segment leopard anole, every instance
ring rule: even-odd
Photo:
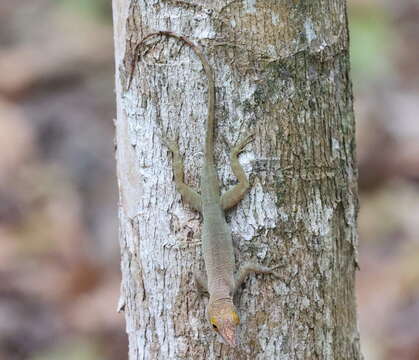
[[[230,156],[232,171],[238,180],[237,184],[221,196],[214,160],[215,95],[214,73],[206,58],[198,46],[183,36],[167,31],[159,31],[145,36],[135,48],[137,55],[139,47],[148,39],[155,36],[162,36],[171,37],[181,41],[188,45],[199,58],[205,71],[208,81],[208,113],[204,154],[204,162],[201,172],[201,195],[184,183],[184,175],[183,162],[176,142],[163,138],[163,142],[173,154],[173,160],[172,164],[177,191],[181,194],[183,201],[187,203],[194,209],[202,213],[203,218],[202,241],[203,256],[205,261],[206,275],[196,275],[195,279],[199,287],[209,293],[209,302],[207,308],[207,318],[214,330],[231,346],[236,346],[236,331],[240,321],[233,299],[234,294],[250,273],[275,274],[271,268],[247,262],[235,275],[235,265],[234,252],[231,231],[226,221],[224,212],[233,207],[243,198],[250,186],[246,175],[238,160],[238,155],[253,138],[253,134],[247,135],[235,146],[231,148]],[[136,55],[134,59],[134,67],[136,59]]]

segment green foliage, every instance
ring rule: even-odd
[[[351,42],[351,54],[352,74],[354,81],[357,86],[362,87],[368,83],[376,80],[392,72],[389,53],[393,43],[395,40],[392,36],[391,27],[387,15],[382,8],[371,5],[353,5],[349,10],[349,23]]]
[[[73,359],[82,360],[104,360],[103,356],[98,349],[98,347],[90,343],[84,341],[80,339],[78,341],[77,339],[73,342],[62,344],[40,354],[31,357],[31,360],[75,360]]]
[[[111,10],[111,1],[107,0],[57,0],[57,2],[68,8],[81,13],[88,16],[104,21],[111,21],[112,8]]]

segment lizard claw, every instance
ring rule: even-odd
[[[225,134],[221,134],[221,137],[222,139],[230,150],[231,148],[232,150],[233,146],[231,142],[230,142]]]
[[[235,293],[237,290],[246,279],[248,275],[252,273],[261,274],[267,274],[272,275],[277,278],[280,279],[282,278],[281,275],[274,271],[275,270],[284,266],[280,264],[276,266],[272,267],[267,267],[259,264],[251,263],[245,263],[236,275],[234,290]]]
[[[179,149],[176,141],[170,140],[160,135],[158,135],[163,144],[173,153],[179,153]]]
[[[233,152],[236,152],[234,153],[239,154],[244,148],[244,147],[252,141],[254,140],[254,133],[250,133],[247,135],[234,147]]]

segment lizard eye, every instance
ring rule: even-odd
[[[216,322],[217,322],[215,317],[211,317],[210,319],[210,323],[212,326],[214,330],[218,331],[218,326],[217,328]]]

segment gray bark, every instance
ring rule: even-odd
[[[165,0],[114,0],[117,115],[116,126],[117,164],[120,198],[119,208],[122,279],[120,309],[125,309],[130,359],[361,359],[354,292],[354,276],[357,265],[357,198],[353,108],[351,84],[349,78],[348,39],[345,0],[286,1],[282,0],[248,0],[236,1],[206,0],[185,1]],[[192,275],[194,270],[204,269],[200,246],[178,247],[181,241],[200,240],[200,216],[182,204],[174,186],[170,154],[157,135],[178,136],[181,150],[185,157],[185,179],[198,189],[206,113],[206,78],[199,60],[188,47],[173,39],[157,38],[143,48],[129,90],[128,85],[134,46],[148,33],[167,29],[185,36],[201,46],[215,72],[217,133],[216,158],[223,191],[235,183],[228,161],[228,150],[220,139],[222,133],[233,143],[250,130],[255,132],[255,140],[241,157],[241,161],[250,177],[252,188],[237,208],[228,213],[228,219],[240,251],[240,263],[250,260],[269,266],[282,265],[280,279],[259,275],[248,280],[236,301],[241,315],[240,346],[235,350],[223,345],[216,339],[205,318],[206,299],[197,297]]]

